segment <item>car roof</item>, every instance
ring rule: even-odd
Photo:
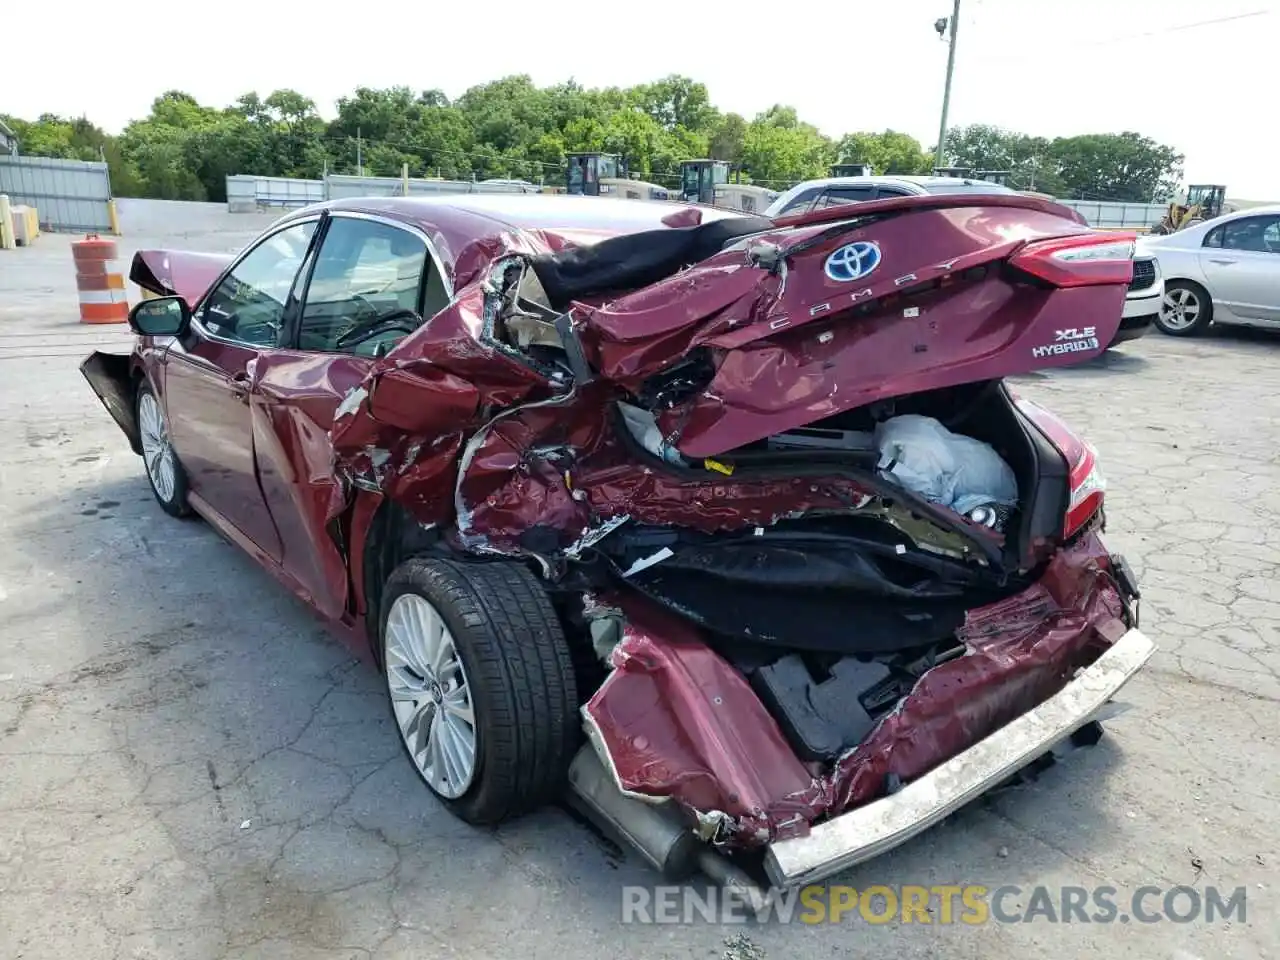
[[[793,190],[807,189],[817,187],[864,185],[893,185],[913,187],[922,192],[931,192],[935,188],[943,188],[954,187],[958,185],[994,188],[992,192],[1017,192],[1004,185],[982,179],[935,176],[911,175],[865,175],[867,176],[831,177],[808,180],[796,185]]]
[[[1270,204],[1261,206],[1252,207],[1236,210],[1215,219],[1215,221],[1228,219],[1237,219],[1250,216],[1263,215],[1263,216],[1280,215],[1280,204]]]
[[[333,200],[300,209],[292,216],[301,217],[322,210],[370,214],[404,222],[426,233],[454,283],[464,282],[469,274],[495,257],[514,252],[533,254],[549,252],[571,245],[584,245],[621,235],[682,225],[665,222],[674,215],[697,209],[703,222],[744,216],[736,211],[683,203],[559,194],[476,193],[415,197],[373,197]]]

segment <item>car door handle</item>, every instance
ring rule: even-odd
[[[230,382],[230,389],[232,394],[240,401],[247,403],[249,395],[250,375],[245,371],[241,371],[234,374]]]
[[[1214,258],[1210,258],[1210,262],[1216,265],[1231,265],[1238,262],[1234,259]]]

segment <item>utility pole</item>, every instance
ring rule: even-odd
[[[362,155],[361,127],[357,127],[357,176],[363,176]],[[945,115],[945,106],[944,108],[944,117]]]
[[[960,9],[960,0],[954,0],[953,13],[948,24],[942,20],[936,21],[935,26],[940,36],[949,25],[949,48],[939,134],[935,157],[935,167],[944,167],[944,151],[950,98],[956,48],[956,39]]]

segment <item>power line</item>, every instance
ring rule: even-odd
[[[1173,33],[1264,16],[1269,16],[1277,11],[1268,8],[1228,15],[1131,34],[1126,34],[1100,39],[1076,41],[1068,39],[1063,42],[1073,50],[1108,46],[1133,40],[1164,36]],[[1002,61],[1021,61],[1042,59],[1042,55],[1037,53],[1008,54],[997,52],[983,55],[983,62]]]
[[[1137,39],[1162,35],[1206,26],[1252,18],[1259,16],[1268,16],[1275,12],[1271,9],[1261,9],[1249,12],[1218,17],[1190,23],[1175,25],[1169,27],[1079,44],[1079,46],[1101,46],[1133,39]]]

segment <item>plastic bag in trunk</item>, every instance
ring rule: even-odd
[[[984,507],[993,516],[1016,505],[1018,497],[1017,483],[1012,469],[989,444],[951,431],[936,419],[920,415],[900,415],[879,423],[875,429],[880,474],[917,494],[966,516],[976,513],[972,518],[985,523],[988,515],[979,510]]]

